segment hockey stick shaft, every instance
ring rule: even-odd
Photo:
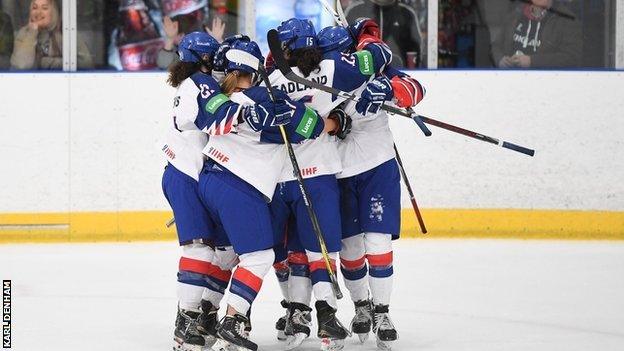
[[[336,95],[345,100],[359,101],[359,98],[353,95],[325,85],[306,79],[295,74],[288,65],[283,57],[283,52],[279,40],[277,31],[271,30],[268,35],[268,42],[278,68],[287,79],[300,84]],[[443,122],[420,115],[418,115],[424,123],[432,125],[485,142],[498,145],[505,148],[531,156],[534,156],[535,151],[531,149],[494,138]],[[391,106],[383,105],[382,108],[386,111],[410,118],[415,114],[410,113]]]
[[[288,138],[285,128],[280,125],[279,129],[287,149],[288,154],[296,176],[297,180],[306,208],[307,212],[312,224],[313,230],[317,238],[330,280],[333,292],[337,299],[341,299],[343,295],[341,291],[336,277],[336,273],[331,265],[331,261],[316,213],[314,210],[309,194],[305,186],[302,174],[293,148]],[[268,90],[270,97],[273,102],[276,100],[274,91],[266,71],[260,64],[258,67],[258,71]]]
[[[354,41],[358,41],[354,36],[354,35],[348,27],[348,21],[345,15],[339,2],[338,1],[336,5],[338,12],[337,12],[328,4],[326,0],[320,0],[326,12],[333,16],[336,23],[341,26],[347,28],[350,35]],[[407,112],[411,114],[411,118],[414,120],[425,136],[430,136],[432,135],[431,131],[427,128],[421,119],[419,115],[415,114],[411,107],[407,109]]]
[[[394,149],[396,157],[400,172],[409,194],[411,203],[417,218],[422,233],[424,234],[428,233],[423,219],[417,204],[414,193],[404,168],[400,155],[396,146],[394,143]]]
[[[424,116],[420,116],[423,121],[428,124],[460,134],[470,137],[474,139],[501,146],[501,147],[531,156],[534,156],[535,150],[531,149],[494,138],[459,127],[443,122],[430,118]]]

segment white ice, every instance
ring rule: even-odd
[[[601,350],[624,350],[624,243],[605,242],[495,241],[481,240],[402,240],[395,245],[395,286],[391,314],[401,335],[394,350],[549,350]],[[170,350],[176,305],[175,284],[179,250],[175,242],[161,243],[32,245],[0,245],[0,279],[11,279],[13,284],[13,350],[106,350]],[[283,346],[276,340],[273,325],[282,311],[278,303],[281,298],[275,277],[270,273],[254,308],[252,339],[260,344],[261,350],[280,350]],[[340,317],[345,324],[349,322],[353,312],[348,296],[340,302]],[[375,350],[374,340],[360,346],[352,337],[347,343],[346,350]],[[302,345],[301,350],[317,350],[317,342],[312,337]]]

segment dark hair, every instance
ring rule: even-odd
[[[319,48],[305,48],[303,49],[299,49],[289,52],[290,56],[288,60],[289,66],[296,66],[303,73],[304,77],[308,77],[312,72],[316,70],[320,71],[320,63],[322,60],[322,54]]]
[[[175,88],[179,87],[182,82],[189,77],[201,69],[201,63],[198,62],[196,63],[177,61],[169,66],[168,70],[169,72],[169,76],[167,80],[168,84]]]

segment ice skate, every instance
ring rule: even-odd
[[[285,333],[288,337],[288,342],[285,350],[291,350],[301,345],[304,340],[309,337],[310,333],[311,319],[311,308],[304,304],[298,303],[290,303],[289,312],[288,311],[289,317],[286,324]]]
[[[335,316],[336,310],[329,305],[326,301],[316,301],[315,306],[317,312],[318,330],[317,336],[321,339],[321,351],[331,351],[342,350],[344,347],[344,340],[349,334],[349,332]]]
[[[285,330],[288,318],[289,318],[289,304],[286,300],[283,300],[279,303],[281,303],[282,307],[286,309],[285,315],[279,318],[275,325],[275,329],[277,330],[277,339],[281,341],[285,341],[287,338],[287,334],[286,336]]]
[[[205,339],[199,332],[197,329],[197,319],[200,313],[198,312],[189,311],[178,308],[175,326],[173,350],[176,351],[201,351],[205,344]]]
[[[218,339],[212,347],[212,350],[217,351],[256,351],[259,347],[254,343],[247,339],[245,330],[246,326],[247,318],[244,316],[238,314],[234,316],[227,315],[223,318],[217,329],[217,335]]]
[[[357,335],[361,343],[363,343],[368,339],[371,329],[373,320],[372,313],[372,308],[370,300],[361,300],[354,303],[355,305],[355,315],[351,322],[350,327],[351,332]]]
[[[202,311],[197,320],[197,329],[200,335],[204,336],[205,342],[205,346],[210,347],[216,342],[216,329],[218,322],[217,311],[214,307],[212,303],[206,300],[202,300],[201,305],[201,309]]]
[[[376,336],[377,343],[377,347],[382,350],[391,350],[393,342],[398,339],[398,334],[390,318],[389,313],[389,305],[376,305],[374,309],[374,320],[373,331]]]

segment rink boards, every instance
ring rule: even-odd
[[[393,118],[390,125],[430,233],[426,237],[471,237],[581,239],[624,239],[624,144],[621,139],[624,131],[621,114],[623,110],[624,72],[422,71],[412,72],[427,88],[427,97],[417,108],[418,113],[484,134],[536,149],[536,156],[532,158],[432,127],[433,137],[424,138],[410,120]],[[124,241],[133,240],[169,240],[175,237],[174,228],[167,230],[164,225],[172,217],[159,187],[163,163],[159,153],[159,142],[169,122],[173,90],[165,86],[165,73],[0,74],[4,97],[0,115],[0,151],[4,165],[0,177],[0,242]],[[403,198],[403,235],[421,237],[408,198]]]

